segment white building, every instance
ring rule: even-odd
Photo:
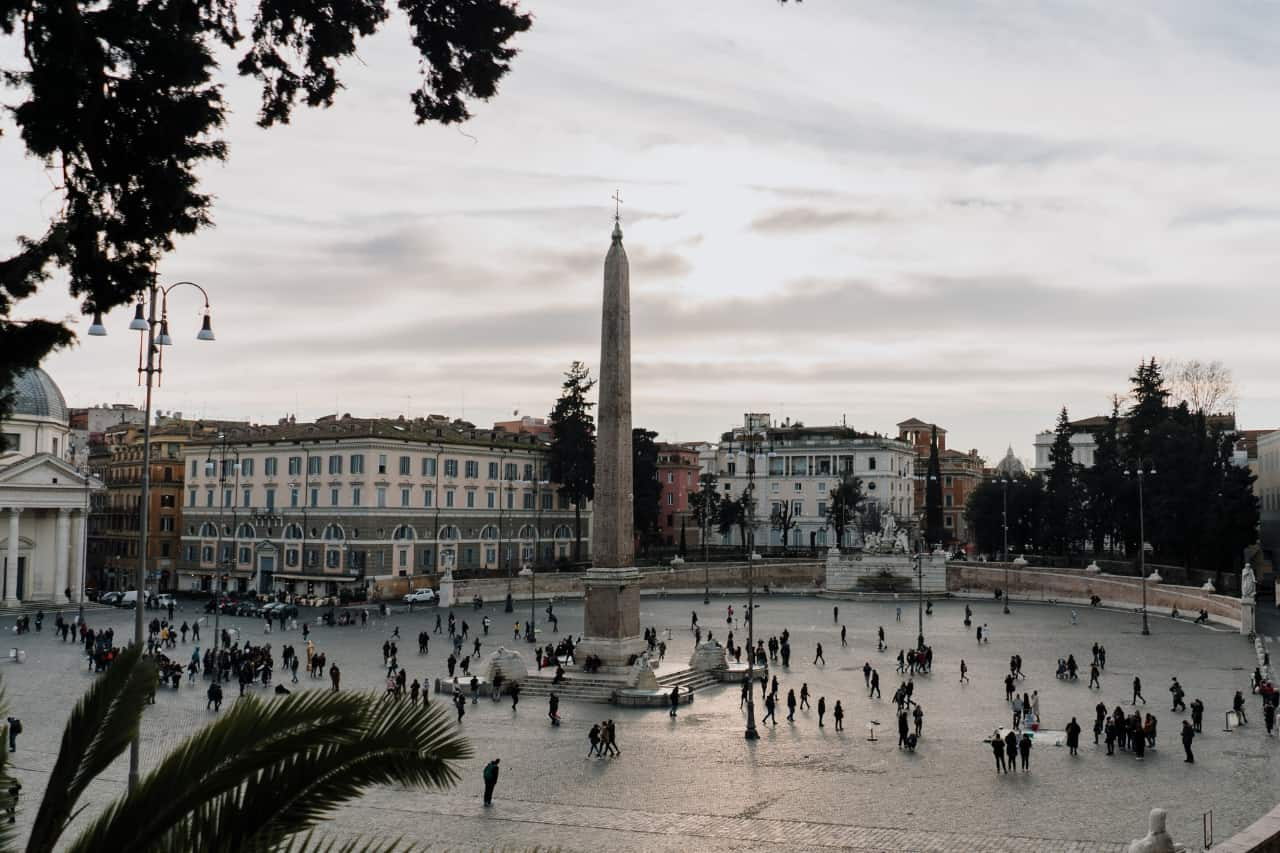
[[[38,368],[21,373],[15,380],[13,413],[0,424],[6,446],[0,453],[0,558],[3,562],[3,600],[7,607],[26,601],[45,602],[55,605],[82,601],[87,518],[90,492],[102,487],[98,479],[80,474],[66,458],[69,453],[69,413],[61,391],[44,370]]]
[[[1274,563],[1280,556],[1280,431],[1274,431],[1258,437],[1254,490],[1259,502],[1260,512],[1260,539],[1266,557]]]
[[[717,470],[722,497],[739,499],[754,480],[756,526],[754,536],[756,546],[782,546],[781,533],[770,523],[773,507],[786,501],[797,525],[789,532],[789,546],[826,547],[836,543],[827,518],[830,494],[846,475],[859,477],[866,500],[878,504],[882,513],[892,513],[900,526],[914,524],[914,449],[908,442],[867,434],[842,426],[806,427],[768,427],[768,415],[752,413],[745,417],[744,425],[725,435],[718,449]],[[722,537],[722,544],[735,544],[737,531]],[[846,545],[852,532],[846,531]]]

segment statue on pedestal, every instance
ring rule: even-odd
[[[895,541],[895,550],[902,553],[909,553],[909,544],[906,529],[900,529],[897,534]]]
[[[1128,853],[1173,853],[1180,848],[1176,846],[1166,828],[1167,813],[1164,809],[1152,808],[1149,817],[1149,833],[1143,838],[1132,841],[1128,847]]]
[[[1250,565],[1246,564],[1242,570],[1241,579],[1241,601],[1251,601],[1255,600],[1256,594],[1256,577]]]

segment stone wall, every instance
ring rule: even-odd
[[[978,593],[993,594],[995,589],[1006,589],[1013,600],[1054,600],[1088,605],[1091,595],[1099,595],[1104,606],[1140,607],[1142,602],[1142,584],[1138,578],[1089,573],[1083,570],[1063,569],[1042,569],[1009,566],[1006,582],[1005,563],[987,563],[951,562],[947,566],[947,590],[953,593]],[[1214,622],[1239,627],[1240,600],[1232,597],[1207,593],[1198,588],[1148,582],[1146,592],[1148,610],[1153,613],[1169,613],[1175,606],[1182,614],[1192,617],[1201,609],[1206,609]]]
[[[708,579],[711,589],[718,592],[746,590],[748,565],[717,563],[695,565],[687,563],[673,569],[641,570],[641,594],[702,592]],[[753,580],[759,590],[767,583],[771,590],[793,592],[814,592],[821,588],[825,578],[826,566],[821,562],[761,562],[754,566]],[[547,572],[538,574],[534,582],[537,598],[579,598],[583,596],[582,572]],[[474,596],[479,595],[487,601],[502,600],[507,593],[509,583],[505,577],[454,580],[455,606],[468,604]],[[513,599],[528,601],[532,583],[528,577],[515,576],[509,581]]]
[[[875,592],[882,581],[898,578],[907,584],[911,591],[917,590],[917,580],[915,560],[911,555],[899,554],[829,553],[826,564],[826,588],[833,592]],[[925,593],[943,593],[947,591],[947,573],[945,556],[941,554],[930,554],[923,559],[921,580]]]
[[[1213,849],[1214,853],[1280,853],[1280,806],[1277,806],[1252,824],[1230,838],[1214,845]]]

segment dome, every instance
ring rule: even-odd
[[[1005,457],[997,464],[995,470],[998,475],[1009,477],[1024,476],[1026,472],[1023,464],[1015,455],[1010,445]]]
[[[69,423],[69,411],[62,393],[54,381],[43,369],[37,367],[18,374],[12,387],[13,399],[12,415],[18,416],[22,415],[53,418],[64,424]]]

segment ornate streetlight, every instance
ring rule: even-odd
[[[136,304],[134,317],[128,329],[143,333],[137,371],[141,382],[145,384],[145,396],[139,542],[139,560],[137,572],[137,592],[135,608],[134,643],[141,648],[143,641],[146,568],[148,553],[149,500],[151,464],[150,447],[152,420],[151,414],[153,386],[160,384],[163,368],[163,348],[174,344],[169,332],[167,312],[167,297],[170,291],[181,286],[190,286],[200,291],[204,298],[204,313],[202,326],[196,340],[211,341],[215,340],[211,325],[211,314],[208,295],[204,288],[194,282],[182,281],[163,286],[152,282]],[[137,789],[140,777],[140,734],[136,734],[131,742],[128,787],[130,791]],[[95,312],[88,334],[92,336],[107,336],[107,331],[102,322],[101,312]]]
[[[1125,470],[1125,476],[1133,475],[1137,479],[1140,528],[1139,557],[1139,566],[1142,600],[1142,635],[1150,635],[1147,607],[1147,575],[1145,571],[1145,555],[1147,548],[1145,537],[1144,498],[1144,476],[1157,474],[1154,467],[1144,468],[1143,460],[1140,456],[1135,462],[1133,471]]]

